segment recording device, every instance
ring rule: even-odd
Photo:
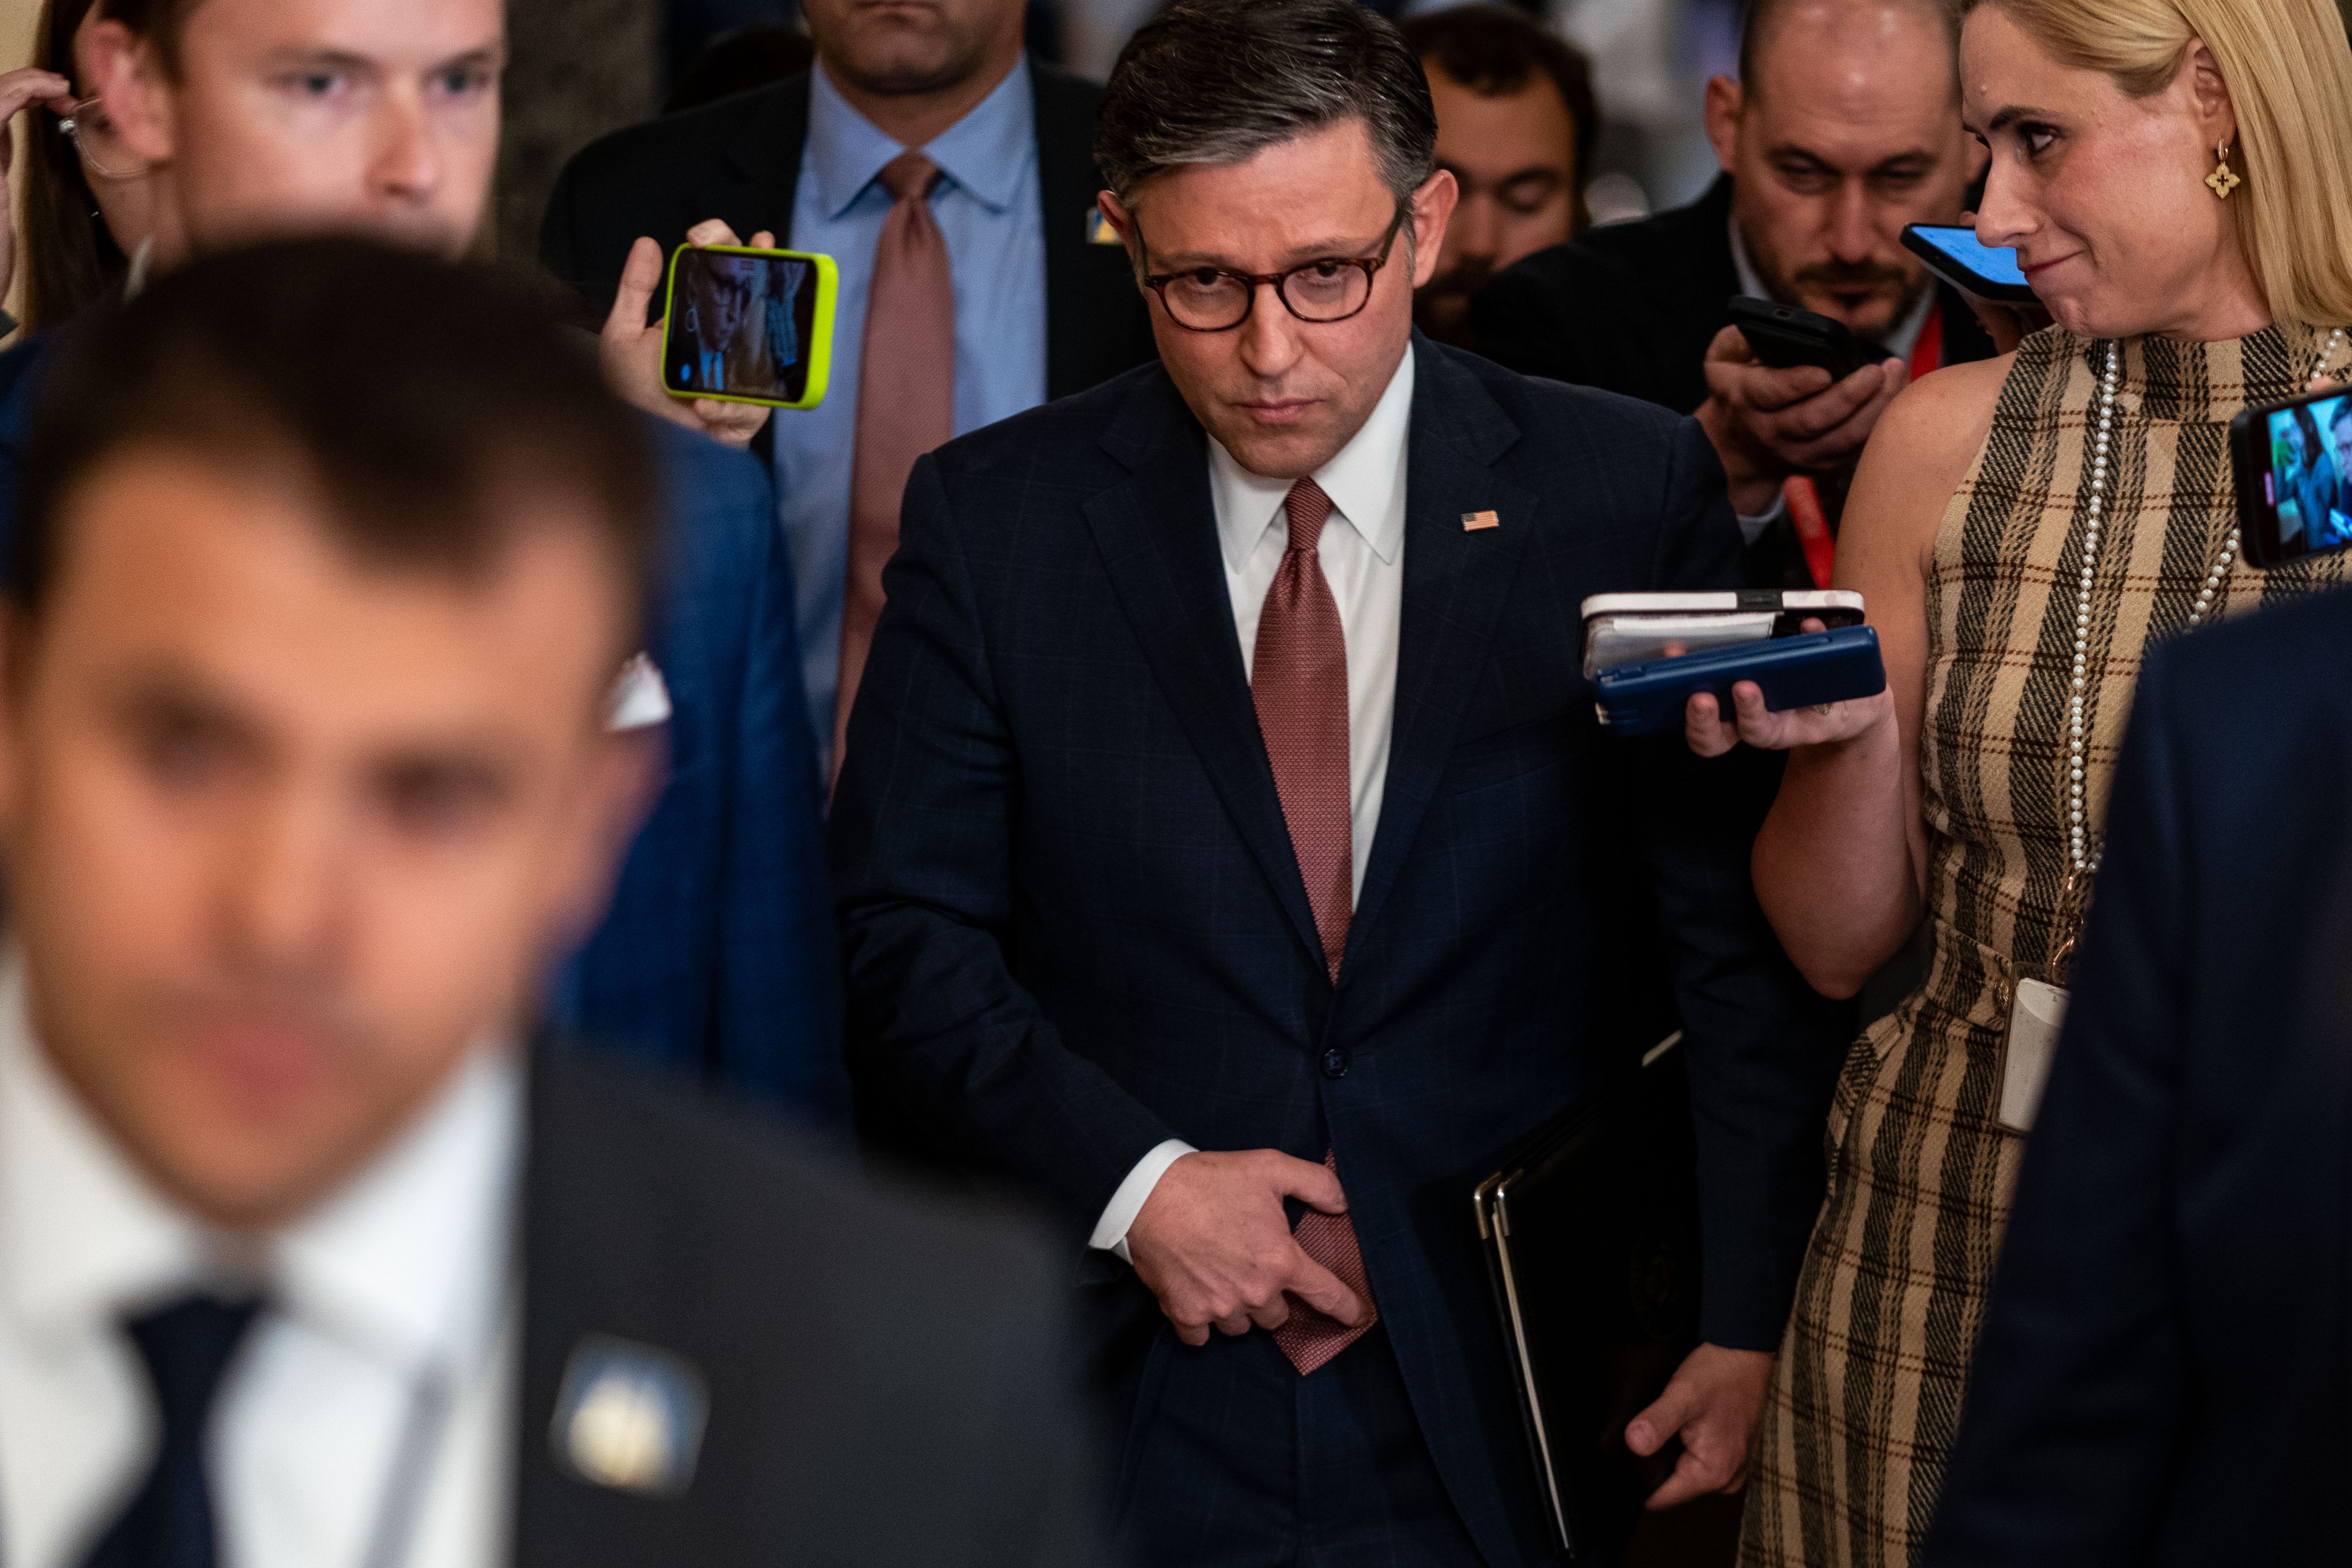
[[[2276,567],[2352,543],[2352,395],[2331,389],[2241,412],[2231,421],[2229,438],[2239,502],[2241,533],[2247,560],[2259,567]]]
[[[1639,735],[1682,729],[1687,699],[1702,690],[1713,693],[1727,714],[1734,685],[1743,681],[1757,682],[1770,710],[1827,704],[1876,695],[1887,682],[1874,629],[1865,625],[1830,630],[1602,669],[1595,683],[1599,718],[1612,734]]]
[[[1887,356],[1855,338],[1843,323],[1825,316],[1751,296],[1734,296],[1727,305],[1732,323],[1738,328],[1759,363],[1776,369],[1814,364],[1826,370],[1837,381]]]
[[[1913,225],[1906,226],[1901,233],[1901,241],[1931,273],[1962,292],[1988,301],[2031,304],[2038,301],[2017,262],[2014,247],[1986,247],[1979,242],[1972,228],[1960,226]]]
[[[1665,658],[1670,647],[1689,653],[1803,634],[1806,620],[1819,620],[1825,628],[1861,625],[1865,617],[1864,596],[1852,591],[1739,590],[1706,593],[1653,593],[1594,595],[1580,605],[1584,630],[1583,674],[1594,680],[1605,668]]]
[[[665,389],[674,397],[748,403],[803,410],[821,403],[826,389],[838,284],[837,269],[832,258],[813,253],[687,245],[674,252],[664,327],[663,368]]]

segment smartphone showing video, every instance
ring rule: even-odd
[[[2241,412],[2231,420],[2229,434],[2244,553],[2251,563],[2268,568],[2352,545],[2352,395],[2334,389]]]
[[[1902,244],[1917,257],[1930,272],[1965,293],[1988,301],[2016,303],[2037,303],[2037,298],[2021,269],[2013,247],[1987,247],[1978,241],[1974,229],[1964,226],[1914,225],[1907,226],[1901,233]]]
[[[797,409],[814,407],[825,394],[838,285],[835,260],[818,254],[743,247],[681,246],[673,258],[666,313],[663,360],[666,390],[675,397],[740,402]]]

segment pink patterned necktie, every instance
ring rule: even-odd
[[[947,247],[929,209],[929,194],[941,174],[920,152],[908,151],[890,161],[878,176],[896,202],[883,225],[873,266],[860,354],[854,434],[849,542],[832,755],[836,778],[845,755],[846,725],[883,603],[882,571],[898,545],[900,503],[915,460],[953,437],[955,330],[953,293]]]
[[[1353,906],[1348,667],[1342,622],[1319,563],[1319,539],[1334,504],[1311,479],[1300,479],[1286,496],[1287,549],[1263,605],[1252,663],[1252,694],[1294,853],[1307,889],[1328,976],[1337,984]],[[1364,1324],[1352,1329],[1293,1297],[1289,1320],[1273,1337],[1302,1375],[1311,1373],[1363,1334],[1377,1319],[1351,1217],[1308,1210],[1294,1231],[1301,1249],[1354,1289],[1368,1310]],[[1336,1171],[1336,1154],[1328,1151],[1325,1163]]]

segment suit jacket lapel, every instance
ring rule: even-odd
[[[1105,569],[1156,679],[1246,846],[1259,862],[1307,950],[1319,958],[1321,945],[1255,719],[1220,554],[1209,484],[1205,435],[1163,373],[1140,382],[1100,444],[1130,470],[1128,479],[1089,499],[1084,510]]]
[[[1519,431],[1469,372],[1416,332],[1416,374],[1408,450],[1404,574],[1392,736],[1381,817],[1349,934],[1351,953],[1379,917],[1434,793],[1487,658],[1491,633],[1534,525],[1539,500],[1494,470],[1493,460],[1519,438]],[[1496,511],[1501,526],[1472,531],[1463,528],[1463,513]]]
[[[768,104],[725,151],[722,163],[748,191],[750,198],[745,207],[756,226],[772,228],[781,247],[790,247],[793,209],[808,135],[811,107],[810,77],[805,71],[786,79],[775,89]],[[747,244],[751,237],[749,230],[740,236]]]

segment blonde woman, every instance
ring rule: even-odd
[[[2352,50],[2329,0],[1961,0],[1963,116],[1992,157],[1977,233],[1989,245],[2011,246],[2054,322],[2001,358],[1927,376],[1892,405],[1868,447],[1845,515],[1837,582],[1864,594],[1888,661],[1888,692],[1827,710],[1767,713],[1751,686],[1727,716],[1706,697],[1693,700],[1690,742],[1711,753],[1739,741],[1790,751],[1784,784],[1754,853],[1757,890],[1791,956],[1822,991],[1849,995],[1927,919],[1935,940],[1929,977],[1853,1049],[1832,1114],[1830,1191],[1806,1262],[1748,1495],[1743,1563],[1833,1568],[1916,1562],[1933,1514],[2024,1138],[2000,1120],[2026,1121],[2034,1014],[2051,1011],[2095,883],[2107,784],[2143,652],[2152,641],[2341,579],[2342,554],[2258,573],[2238,551],[2224,430],[2242,406],[2286,397],[2352,361],[2341,326],[2352,321]]]

